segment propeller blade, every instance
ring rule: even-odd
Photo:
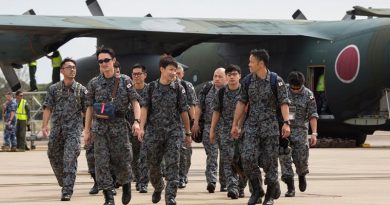
[[[297,9],[292,16],[294,20],[307,20],[307,19],[303,13],[298,9]]]
[[[21,87],[20,81],[19,80],[14,69],[10,66],[5,65],[5,64],[0,62],[0,66],[5,77],[7,81],[13,92],[14,92],[20,89]]]
[[[23,15],[36,15],[35,11],[32,9],[31,9],[27,11],[22,14]]]
[[[93,16],[104,16],[103,12],[98,2],[96,1],[98,0],[86,0],[86,5],[87,3],[88,8]]]

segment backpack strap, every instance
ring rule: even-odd
[[[278,97],[277,92],[277,74],[273,72],[270,72],[270,77],[271,89],[275,97],[276,101],[278,100],[277,95]]]
[[[222,113],[223,109],[223,99],[226,88],[225,86],[221,88],[218,92],[219,105],[220,107],[219,112]]]

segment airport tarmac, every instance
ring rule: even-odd
[[[373,136],[369,136],[366,141],[372,146],[368,148],[319,148],[311,149],[310,156],[310,173],[307,178],[308,182],[308,187],[305,193],[299,192],[296,177],[296,197],[292,198],[283,197],[286,187],[282,182],[282,196],[274,203],[280,205],[288,204],[311,205],[386,205],[390,204],[390,132],[378,132]],[[60,202],[60,188],[57,184],[49,163],[44,145],[47,142],[40,142],[37,150],[25,152],[0,152],[0,204],[31,205],[52,205],[65,204],[90,205],[103,204],[104,200],[101,192],[97,195],[92,196],[87,193],[92,185],[92,180],[87,172],[87,167],[84,150],[79,157],[79,169],[73,196],[70,202]],[[212,204],[214,205],[246,204],[250,194],[248,188],[245,191],[246,197],[242,199],[232,200],[226,197],[226,193],[219,192],[219,184],[217,184],[217,191],[213,194],[207,193],[204,173],[206,157],[203,148],[197,144],[193,151],[192,164],[189,175],[189,183],[185,189],[179,189],[177,196],[177,204],[189,205]],[[148,193],[142,194],[135,191],[133,183],[133,197],[130,204],[147,205],[152,204],[151,199],[153,188],[149,184]],[[121,189],[115,199],[116,204],[121,204]],[[158,204],[164,204],[164,197]]]

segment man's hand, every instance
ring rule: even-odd
[[[191,145],[192,141],[192,137],[190,136],[185,136],[185,144],[190,145]]]
[[[316,145],[317,141],[317,134],[312,133],[314,134],[311,135],[310,142],[311,147],[312,146]]]
[[[210,129],[209,138],[211,144],[214,144],[215,142],[215,130],[214,129]]]
[[[234,140],[235,139],[239,139],[241,130],[240,129],[237,125],[233,125],[231,130],[231,134]]]
[[[41,130],[44,138],[48,138],[49,132],[49,130],[48,126],[43,126]]]
[[[92,136],[91,135],[90,130],[86,130],[84,129],[83,133],[84,141],[85,145],[87,145],[91,144],[92,140]]]
[[[140,129],[140,131],[139,131],[137,136],[139,141],[142,143],[144,142],[144,138],[145,132],[144,134],[144,129]]]
[[[290,136],[291,131],[290,130],[290,126],[288,124],[284,123],[282,127],[282,138],[286,138]]]
[[[194,123],[191,129],[191,131],[194,137],[197,137],[199,134],[200,129],[198,121],[194,121]]]
[[[132,132],[134,136],[138,136],[140,131],[140,126],[138,122],[134,122],[132,126]]]

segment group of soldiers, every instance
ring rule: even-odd
[[[241,69],[236,65],[216,69],[212,81],[205,83],[197,98],[193,85],[189,82],[182,80],[185,71],[170,55],[163,55],[159,61],[160,78],[145,84],[147,73],[144,66],[137,64],[132,67],[132,78],[120,73],[120,66],[112,49],[100,47],[95,54],[100,67],[100,75],[91,79],[86,88],[74,80],[77,72],[76,61],[66,57],[61,63],[60,71],[65,79],[50,86],[44,104],[42,131],[44,136],[49,136],[48,153],[49,159],[61,190],[61,201],[69,201],[72,195],[77,169],[77,159],[80,153],[80,135],[84,136],[89,171],[95,182],[89,194],[95,194],[103,190],[105,205],[114,205],[115,187],[122,186],[122,204],[128,204],[131,199],[131,181],[135,178],[137,192],[146,193],[149,180],[153,187],[152,202],[157,204],[165,187],[165,203],[171,205],[176,203],[177,188],[186,188],[192,152],[191,147],[192,139],[201,138],[207,157],[205,173],[208,193],[214,193],[216,188],[218,163],[217,158],[220,151],[219,176],[220,187],[232,200],[244,196],[244,190],[249,180],[251,195],[247,204],[259,204],[265,195],[263,204],[270,205],[280,196],[280,188],[278,180],[278,158],[282,168],[282,179],[288,186],[286,197],[295,197],[293,161],[299,178],[299,189],[304,192],[306,188],[305,176],[308,172],[308,121],[312,129],[311,144],[316,144],[317,115],[314,97],[310,90],[304,87],[304,75],[299,72],[291,72],[288,77],[289,86],[279,76],[268,69],[269,59],[268,52],[262,48],[250,51],[249,64],[250,74],[241,80]],[[266,192],[262,187],[263,182],[260,167],[265,171]],[[50,136],[48,125],[50,117],[52,122]],[[237,163],[241,172],[237,170]]]

